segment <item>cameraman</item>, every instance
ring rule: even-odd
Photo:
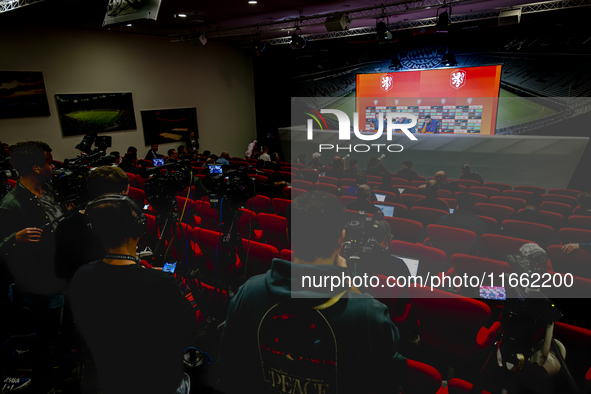
[[[183,349],[191,345],[196,326],[196,315],[191,305],[181,292],[172,274],[150,269],[145,269],[136,261],[136,247],[146,228],[146,218],[142,215],[141,210],[129,197],[119,194],[105,194],[90,203],[86,210],[87,220],[93,231],[104,247],[106,253],[103,259],[82,266],[76,273],[72,281],[69,292],[75,319],[95,361],[99,380],[105,393],[171,393],[188,394],[190,387],[188,376],[184,374],[182,365]]]
[[[55,364],[54,355],[59,339],[64,301],[65,282],[56,277],[54,263],[55,237],[54,238],[55,225],[46,225],[62,214],[61,207],[54,201],[52,189],[47,183],[51,178],[53,167],[53,157],[49,145],[39,141],[18,142],[11,158],[12,164],[21,176],[16,187],[5,196],[0,205],[0,255],[11,271],[16,283],[14,298],[15,303],[24,307],[30,312],[37,339],[37,359],[42,382],[49,383],[50,371]]]
[[[56,228],[56,252],[55,256],[56,266],[56,276],[65,279],[69,282],[79,267],[90,262],[100,259],[104,256],[104,251],[99,241],[86,226],[84,216],[84,211],[71,210]],[[87,177],[87,198],[89,202],[106,193],[115,193],[127,195],[129,188],[129,180],[127,175],[121,168],[108,166],[95,168]]]

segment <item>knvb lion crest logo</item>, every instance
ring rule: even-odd
[[[450,84],[454,89],[458,90],[464,86],[465,86],[466,82],[466,78],[467,74],[466,71],[459,69],[461,70],[456,70],[451,72],[450,77]]]
[[[393,77],[389,74],[385,74],[381,76],[380,81],[380,87],[383,91],[387,92],[391,90],[393,86]]]

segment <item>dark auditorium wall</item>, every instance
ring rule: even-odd
[[[113,150],[125,150],[130,144],[139,148],[139,155],[143,156],[149,148],[144,146],[143,131],[140,110],[196,107],[201,149],[209,149],[217,153],[224,149],[229,150],[231,155],[243,156],[248,144],[256,135],[252,62],[245,52],[233,46],[212,42],[202,47],[195,47],[187,42],[171,43],[169,38],[144,36],[101,31],[32,26],[0,26],[0,33],[5,39],[0,44],[0,71],[43,71],[51,115],[47,117],[0,119],[0,141],[12,144],[25,138],[43,140],[51,145],[57,160],[78,154],[74,147],[83,137],[62,137],[54,96],[58,93],[95,93],[132,92],[137,126],[137,130],[105,134],[113,136]],[[160,146],[159,152],[165,153],[168,149],[179,145],[175,143]]]

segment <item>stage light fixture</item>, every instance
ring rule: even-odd
[[[306,47],[307,41],[298,34],[298,31],[301,35],[301,29],[297,28],[295,29],[293,36],[292,34],[290,45],[292,49],[302,49]]]
[[[451,25],[450,20],[451,11],[451,7],[450,7],[445,6],[438,9],[437,12],[436,33],[448,33]],[[443,12],[439,13],[440,10],[444,10]],[[447,9],[448,9],[449,7],[449,13]]]
[[[457,66],[457,62],[455,57],[453,54],[449,54],[449,53],[445,55],[444,55],[441,62],[442,66],[450,67],[454,67]]]
[[[254,55],[260,56],[260,54],[266,50],[267,43],[255,38],[251,43],[251,49]]]
[[[397,58],[393,58],[389,67],[390,70],[395,69],[393,70],[397,71],[402,69],[402,65],[399,59]]]
[[[378,21],[376,25],[376,30],[377,38],[378,40],[382,40],[391,39],[392,35],[388,30],[386,23],[382,21]]]

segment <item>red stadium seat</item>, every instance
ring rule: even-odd
[[[153,247],[156,243],[159,237],[158,230],[156,226],[156,219],[154,215],[148,214],[144,214],[147,220],[147,224],[146,231],[142,238],[142,245]]]
[[[145,193],[143,190],[131,187],[130,186],[128,193],[129,197],[134,199],[140,208],[142,208],[145,204]]]
[[[452,198],[452,194],[451,192],[447,190],[439,189],[438,192],[438,198]]]
[[[342,187],[343,186],[356,186],[356,180],[352,179],[341,179],[340,183]]]
[[[423,230],[423,225],[419,222],[412,220],[405,219],[396,217],[385,217],[384,219],[390,227],[392,236],[394,240],[406,241],[407,242],[415,243],[418,241],[418,237],[419,233]]]
[[[579,205],[577,198],[570,196],[561,195],[555,194],[544,194],[541,196],[543,201],[561,203],[569,205],[570,205],[573,209]]]
[[[544,201],[542,205],[541,210],[545,211],[554,212],[560,214],[565,218],[569,217],[573,211],[573,210],[572,206],[562,203],[546,201]]]
[[[478,236],[474,232],[467,230],[433,224],[427,226],[427,233],[432,246],[436,248],[444,251],[449,258],[456,253],[470,254],[474,246],[478,240]]]
[[[380,182],[367,182],[367,184],[370,188],[374,189],[376,188],[380,188],[382,185],[382,183]]]
[[[328,184],[319,182],[319,183],[314,184],[314,190],[321,191],[325,191],[334,195],[338,197],[339,195],[339,191],[337,186],[333,184]]]
[[[245,205],[246,208],[252,210],[257,213],[270,213],[272,210],[272,204],[270,198],[262,195],[255,195],[253,203],[253,198],[250,198]]]
[[[591,230],[591,217],[587,216],[583,216],[571,215],[568,219],[568,227],[571,228],[576,228],[580,229]]]
[[[413,206],[415,202],[424,198],[424,196],[415,194],[407,194],[405,193],[400,195],[400,201],[409,208]]]
[[[457,208],[457,204],[456,199],[446,198],[440,198],[447,203],[449,208],[454,210]]]
[[[524,244],[531,243],[535,243],[535,242],[528,240],[492,234],[483,234],[480,240],[486,257],[504,261],[507,255],[512,254],[520,254],[520,249]]]
[[[260,184],[264,184],[268,182],[268,180],[267,176],[260,175],[254,174],[250,174],[249,177],[254,180],[255,180],[256,183]]]
[[[188,223],[191,227],[195,225],[194,220],[195,212],[194,201],[180,196],[176,196],[177,204],[177,211],[179,215],[179,220],[184,223]]]
[[[143,187],[140,187],[139,183],[138,183],[136,175],[131,173],[127,173],[127,175],[129,179],[129,183],[130,187],[141,189],[143,190]]]
[[[591,252],[581,249],[577,249],[568,254],[563,253],[562,249],[562,245],[552,245],[548,247],[547,252],[552,264],[552,267],[555,272],[567,273],[584,278],[591,279]]]
[[[562,225],[564,218],[562,215],[554,212],[552,212],[540,210],[540,213],[545,216],[549,218],[551,221],[552,226],[556,228]],[[523,211],[523,209],[521,209],[517,211],[519,213]]]
[[[422,207],[411,207],[411,218],[420,222],[425,226],[436,223],[441,217],[441,216],[448,215],[450,211],[443,211],[441,210]]]
[[[243,245],[248,257],[247,261],[242,263],[245,265],[246,278],[266,273],[271,267],[273,259],[279,258],[279,253],[277,248],[263,243],[252,241],[249,242],[247,239],[242,239]]]
[[[282,169],[287,172],[292,172],[296,174],[296,175],[299,174],[300,170],[299,168],[290,167],[286,167]]]
[[[211,272],[216,272],[216,262],[218,266],[218,271],[221,275],[225,273],[230,274],[234,273],[235,270],[242,268],[242,263],[234,253],[234,259],[225,266],[222,266],[220,258],[221,252],[221,234],[216,231],[212,231],[207,229],[195,227],[193,230],[193,238],[201,252],[199,256],[204,262],[207,268]]]
[[[532,192],[517,190],[504,190],[502,194],[503,196],[508,197],[517,198],[525,200],[531,195],[533,194]]]
[[[286,187],[284,188],[283,189],[283,193],[286,199],[288,199],[292,200],[303,194],[307,192],[307,190],[296,188],[290,187]]]
[[[418,187],[422,185],[425,185],[427,183],[426,180],[416,180],[411,182],[411,186]]]
[[[543,194],[546,192],[544,188],[533,186],[516,186],[515,185],[514,190],[518,190],[527,191],[534,193]]]
[[[509,217],[516,212],[513,208],[500,205],[491,204],[487,203],[476,203],[474,211],[476,214],[493,218],[499,223],[509,218]]]
[[[293,172],[283,171],[279,171],[279,173],[284,181],[289,182],[291,182],[292,179],[296,179],[297,175]]]
[[[310,182],[301,180],[292,180],[291,183],[291,187],[301,189],[308,191],[312,190],[314,185]]]
[[[468,194],[472,195],[474,198],[476,203],[488,203],[489,199],[486,195],[474,193],[471,192],[471,188]],[[457,199],[458,194],[462,193],[464,192],[456,192],[454,196],[455,199]]]
[[[473,180],[457,179],[458,180],[453,181],[459,185],[462,185],[468,188],[475,186],[481,186],[481,183],[477,181]]]
[[[494,188],[498,190],[502,193],[505,190],[511,190],[512,188],[512,186],[508,184],[502,183],[489,182],[485,182],[482,186],[487,187]]]
[[[459,191],[462,192],[468,192],[469,189],[466,186],[462,185],[458,185],[459,187]]]
[[[12,188],[16,187],[17,183],[17,181],[12,179],[8,179],[7,182]]]
[[[341,204],[345,206],[349,203],[356,201],[357,199],[356,197],[348,196],[341,196],[340,199]]]
[[[399,200],[398,196],[394,193],[392,192],[383,191],[378,189],[376,189],[372,192],[379,194],[384,194],[385,196],[385,202],[392,202],[390,203],[398,202]]]
[[[264,236],[268,244],[272,245],[279,250],[284,249],[291,249],[291,245],[287,237],[287,222],[286,218],[277,215],[261,213],[257,217],[260,226],[263,231]]]
[[[267,177],[269,177],[276,171],[269,169],[263,169],[262,171],[264,172]]]
[[[576,383],[579,384],[580,392],[588,393],[590,388],[589,384],[591,379],[589,375],[589,368],[591,364],[588,355],[591,354],[591,330],[560,322],[556,322],[554,329],[554,337],[564,345],[567,350],[567,358],[577,361],[568,363],[569,369]]]
[[[412,186],[404,185],[393,184],[392,187],[395,187],[399,189],[403,189],[402,191],[398,190],[400,194],[404,193],[411,194],[421,194],[420,190],[416,187]]]
[[[407,383],[404,389],[404,393],[417,394],[442,394],[448,392],[441,385],[442,380],[441,375],[434,367],[423,363],[407,359]]]
[[[513,220],[504,220],[501,225],[503,230],[503,235],[511,236],[512,237],[528,239],[544,245],[548,242],[550,237],[554,234],[554,229],[551,227],[546,225],[528,222]]]
[[[243,239],[249,239],[255,241],[261,240],[263,236],[262,231],[258,229],[257,214],[249,209],[239,208],[242,214],[238,222],[238,230],[240,234]]]
[[[341,186],[340,190],[340,194],[342,195],[346,195],[347,191],[350,186]]]
[[[471,390],[472,390],[473,384],[461,379],[457,378],[452,378],[448,383],[447,387],[448,394],[470,394]],[[487,391],[483,390],[480,394],[492,394]]]
[[[336,178],[325,176],[321,176],[323,177],[318,177],[318,182],[322,183],[329,184],[337,186],[339,185],[339,180]]]
[[[495,188],[476,186],[474,186],[469,188],[469,192],[471,193],[480,194],[487,196],[489,198],[495,196],[499,196],[500,192],[496,189]]]
[[[578,229],[574,228],[564,228],[559,231],[559,236],[563,244],[572,243],[591,243],[591,230]]]
[[[290,163],[290,166],[293,167],[298,168],[298,170],[301,170],[305,168],[305,165],[298,163]]]
[[[274,198],[272,201],[273,206],[275,211],[277,215],[285,217],[286,215],[286,209],[290,209],[290,205],[292,201],[290,200],[278,198]]]
[[[493,274],[493,283],[499,283],[499,277],[505,273],[509,274],[514,273],[513,269],[506,262],[497,260],[458,253],[453,255],[451,259],[451,264],[453,268],[454,275],[461,276],[466,274],[470,277],[475,276],[481,279],[484,273],[486,276],[484,285],[490,285],[490,279],[489,275]],[[463,295],[468,296],[477,296],[478,288],[472,288],[468,285],[460,289]]]
[[[581,194],[581,191],[568,189],[548,189],[548,194],[560,195],[569,196],[576,198]]]
[[[429,272],[432,276],[445,271],[447,267],[447,259],[446,254],[442,250],[420,244],[395,240],[390,242],[390,252],[395,255],[410,257],[419,259],[418,276],[425,277]]]
[[[520,209],[525,208],[525,200],[516,198],[499,196],[494,196],[490,198],[490,203],[493,204],[505,206],[513,208],[516,210]]]
[[[400,217],[405,218],[408,214],[408,208],[404,205],[396,203],[384,202],[375,201],[373,205],[383,205],[390,206],[394,207],[394,217]]]
[[[493,233],[497,231],[497,227],[498,223],[497,220],[491,217],[479,215],[478,214],[478,218],[486,224],[488,228],[488,233]]]
[[[493,323],[489,329],[484,326],[489,322],[491,314],[490,307],[483,302],[434,288],[417,285],[408,287],[408,292],[412,302],[412,307],[420,322],[420,338],[426,345],[439,350],[458,359],[465,360],[476,355],[487,348],[494,341],[497,332],[500,328],[500,322]]]
[[[194,222],[196,226],[208,229],[212,231],[218,231],[220,218],[216,210],[212,208],[209,202],[201,201],[194,201]]]
[[[283,260],[294,262],[294,253],[292,250],[286,249],[282,249],[284,250],[281,250],[280,258]]]
[[[394,185],[409,185],[410,187],[410,183],[407,179],[397,178],[396,178],[395,177],[391,179],[391,184]]]
[[[378,176],[367,175],[368,181],[369,183],[369,181],[374,182],[380,182],[381,184],[381,178],[382,177]]]

